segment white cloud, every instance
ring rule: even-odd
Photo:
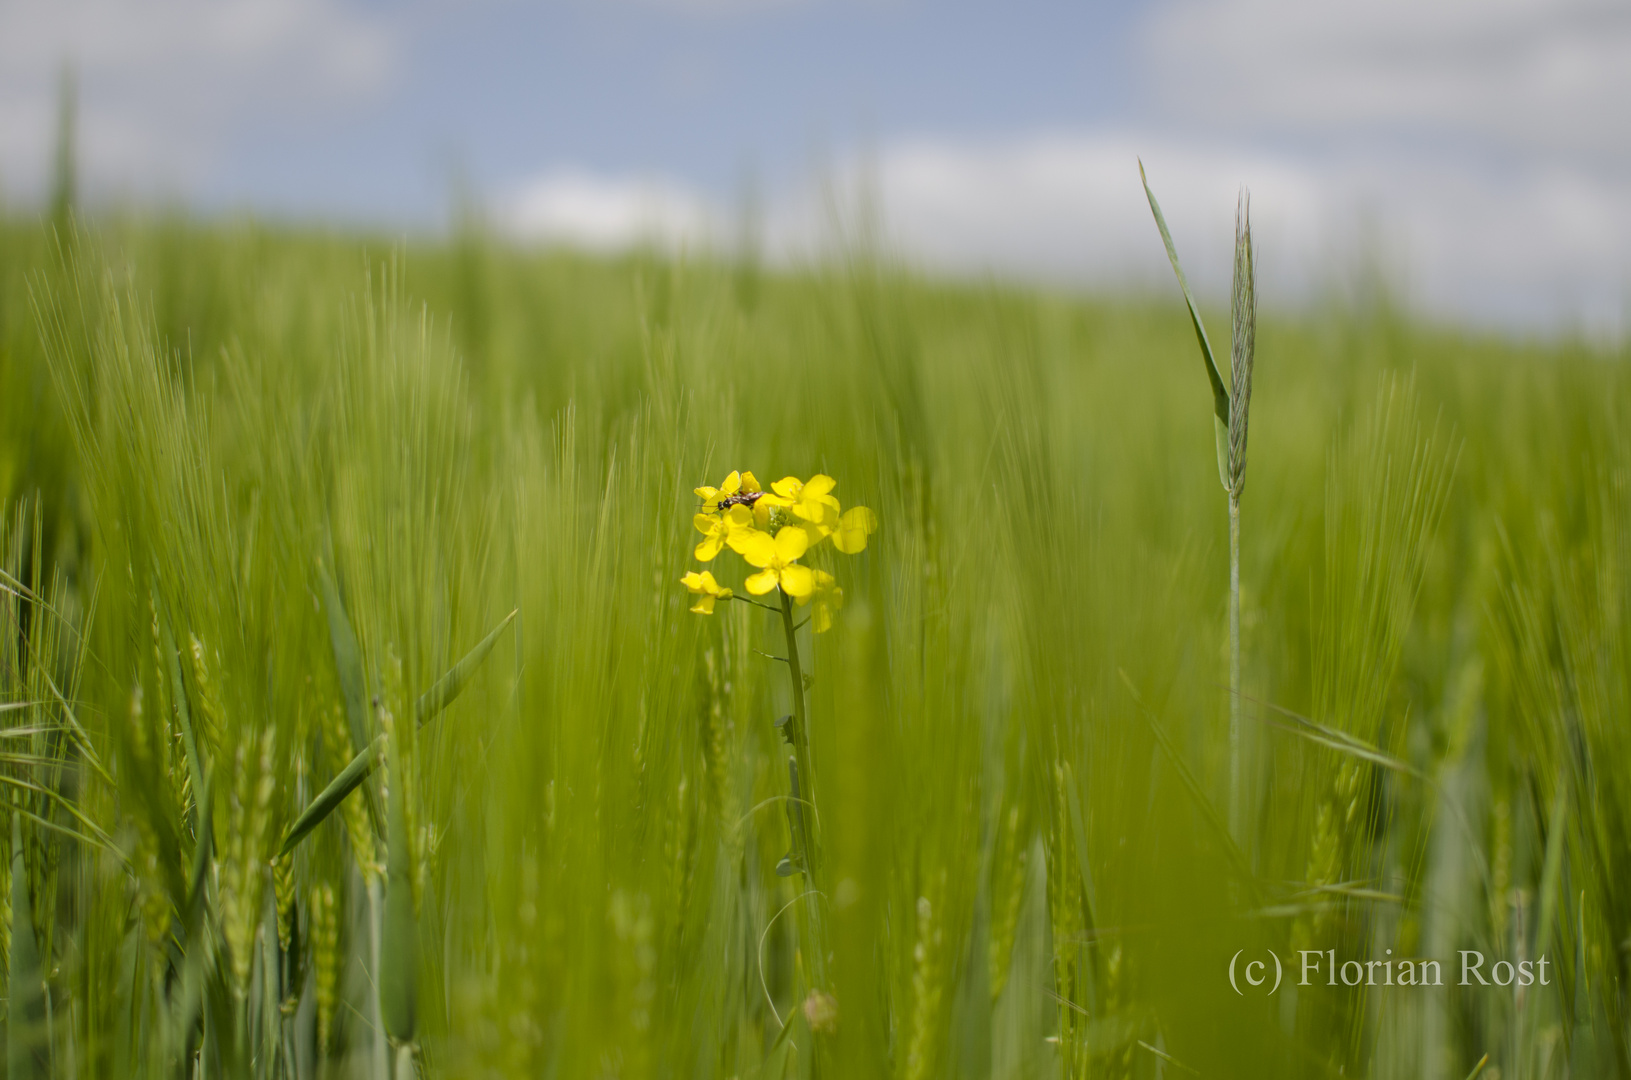
[[[14,0],[0,6],[0,166],[9,185],[34,190],[43,185],[54,125],[59,71],[64,63],[74,66],[80,89],[80,153],[91,184],[116,190],[186,187],[209,167],[234,126],[257,114],[293,111],[299,116],[378,92],[389,76],[396,42],[381,21],[348,10],[336,0]]]
[[[570,244],[601,251],[622,249],[648,242],[669,248],[707,243],[717,236],[716,213],[704,198],[672,180],[605,177],[577,169],[552,171],[524,185],[509,198],[501,212],[504,221],[516,235],[530,240]]]
[[[1210,151],[1162,139],[1121,134],[1075,133],[986,142],[915,140],[885,149],[871,168],[888,239],[906,253],[933,266],[975,271],[991,270],[1102,283],[1169,273],[1138,177],[1138,159],[1142,154],[1172,228],[1180,234],[1180,251],[1204,283],[1214,276],[1208,268],[1215,262],[1226,274],[1233,231],[1232,214],[1240,185],[1249,183],[1254,193],[1256,231],[1261,244],[1290,251],[1299,262],[1322,242],[1327,207],[1314,177],[1293,163],[1264,156]]]
[[[885,248],[921,266],[956,274],[996,273],[1106,288],[1171,288],[1170,273],[1138,179],[1137,158],[1142,155],[1193,284],[1216,298],[1227,290],[1236,196],[1241,185],[1250,186],[1263,301],[1285,308],[1350,281],[1362,255],[1377,254],[1401,300],[1426,314],[1520,327],[1575,323],[1610,332],[1624,329],[1631,276],[1631,188],[1564,169],[1507,176],[1405,158],[1318,159],[1212,146],[1157,135],[1079,132],[1000,141],[910,140],[843,166],[825,196],[806,189],[785,189],[768,199],[761,233],[773,259],[816,256],[835,233],[831,207],[873,206]],[[606,249],[647,241],[728,248],[734,215],[676,180],[638,181],[559,173],[524,188],[507,215],[518,234]]]
[[[1165,278],[1164,260],[1137,177],[1134,156],[1142,152],[1188,271],[1200,286],[1220,294],[1227,285],[1234,199],[1239,184],[1250,186],[1265,298],[1295,303],[1342,281],[1368,246],[1375,248],[1405,302],[1431,314],[1520,325],[1578,321],[1600,328],[1622,326],[1631,292],[1631,183],[1562,166],[1498,173],[1442,159],[1390,155],[1320,158],[1232,149],[1154,137],[1081,135],[986,145],[922,144],[899,147],[880,156],[878,182],[885,219],[904,250],[937,265],[1050,274],[1102,284]]]
[[[1422,138],[1465,145],[1470,141],[1515,154],[1562,154],[1626,166],[1631,156],[1631,7],[1619,0],[1205,0],[1179,0],[1147,23],[1143,44],[1173,114],[1236,130],[1282,134],[1291,131],[1317,139]]]
[[[1175,129],[1234,145],[1291,147],[1318,182],[1328,207],[1345,216],[1363,205],[1386,234],[1386,248],[1406,272],[1412,299],[1431,310],[1510,323],[1578,323],[1625,332],[1631,267],[1631,32],[1631,6],[1614,0],[1178,0],[1157,12],[1143,27],[1142,44],[1160,103],[1155,113]]]

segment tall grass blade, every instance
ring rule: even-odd
[[[354,752],[366,749],[371,743],[367,687],[360,647],[333,576],[320,560],[316,569],[330,635],[330,641],[343,702],[350,730]]]
[[[279,857],[287,854],[334,810],[371,772],[378,762],[381,740],[376,739],[363,748],[306,808],[289,828],[279,850]],[[491,651],[501,633],[517,616],[513,610],[504,620],[417,700],[415,713],[421,725],[432,719],[456,699]]]
[[[1201,352],[1214,401],[1214,424],[1215,444],[1220,482],[1226,490],[1230,488],[1230,393],[1222,379],[1196,302],[1189,288],[1160,206],[1148,182],[1141,160],[1139,166],[1141,181],[1171,264],[1182,290]]]
[[[377,763],[383,740],[382,736],[356,754],[343,770],[319,793],[289,828],[278,851],[278,857],[283,857],[334,811],[349,794],[357,788],[370,773]]]
[[[415,714],[417,722],[422,725],[428,722],[454,701],[463,690],[496,644],[501,634],[517,617],[518,611],[513,611],[417,700]]]

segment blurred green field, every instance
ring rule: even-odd
[[[519,253],[472,231],[424,242],[179,218],[106,222],[62,235],[16,217],[0,226],[0,737],[9,826],[0,832],[8,984],[7,1076],[495,1077],[1467,1077],[1594,1077],[1631,1075],[1631,528],[1630,355],[1568,342],[1521,344],[1415,323],[1383,301],[1264,318],[1243,512],[1244,822],[1231,838],[1228,805],[1227,518],[1214,464],[1208,395],[1176,288],[1137,302],[925,280],[857,246],[829,266],[775,272],[716,260]],[[826,855],[813,882],[775,873],[790,844],[786,764],[773,722],[792,708],[779,620],[742,603],[689,613],[696,488],[735,469],[769,480],[825,472],[881,522],[865,553],[830,564],[848,600],[830,633],[799,632],[809,687],[813,820]],[[389,760],[281,861],[285,830],[349,759],[388,728]],[[1326,985],[1329,959],[1441,961],[1444,986]],[[447,710],[418,728],[413,702],[514,610],[520,612]],[[1508,963],[1549,959],[1547,986],[1458,986],[1462,949]],[[1285,967],[1275,994],[1243,977],[1272,951]],[[402,1008],[415,1013],[403,1048],[380,1025]],[[740,592],[739,559],[712,568]]]

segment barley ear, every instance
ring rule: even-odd
[[[1243,490],[1246,462],[1247,436],[1255,350],[1255,259],[1249,218],[1250,192],[1242,190],[1237,206],[1235,255],[1232,295],[1231,395],[1228,423],[1228,490],[1237,499]]]
[[[1226,489],[1230,489],[1229,466],[1231,403],[1229,391],[1224,385],[1197,305],[1189,288],[1161,209],[1148,183],[1141,160],[1139,166],[1141,181],[1171,264],[1182,290],[1201,351],[1214,401],[1214,427],[1215,445],[1220,481]]]
[[[338,973],[339,969],[337,903],[332,884],[324,880],[313,890],[311,939],[313,952],[318,1051],[325,1057],[329,1049],[337,998]]]
[[[195,733],[180,661],[180,654],[169,622],[159,619],[156,593],[150,593],[159,639],[162,663],[158,673],[160,681],[168,680],[168,689],[173,709],[181,731],[193,802],[191,820],[196,827],[198,807],[204,777],[202,761]]]

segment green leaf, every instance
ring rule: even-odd
[[[279,859],[287,854],[313,829],[331,814],[345,798],[362,783],[376,765],[381,741],[376,740],[354,756],[348,764],[312,802],[290,827],[278,852]]]
[[[1425,781],[1430,780],[1423,772],[1407,762],[1388,754],[1365,740],[1336,728],[1322,724],[1283,707],[1269,703],[1260,703],[1270,710],[1293,721],[1296,726],[1273,725],[1314,743],[1387,769]]]
[[[366,747],[370,741],[366,686],[359,645],[333,577],[319,560],[317,573],[330,632],[330,639],[345,710],[352,737],[353,751]]]
[[[1547,823],[1547,837],[1541,877],[1539,916],[1536,927],[1535,956],[1543,957],[1550,948],[1561,892],[1563,861],[1568,812],[1569,779],[1567,773],[1560,772]]]
[[[204,778],[203,785],[199,792],[199,821],[191,871],[185,905],[181,908],[190,927],[194,921],[193,916],[195,908],[207,894],[205,889],[212,851],[213,839],[213,791],[214,775],[213,771]]]
[[[1222,379],[1197,305],[1190,290],[1159,204],[1148,183],[1141,159],[1139,165],[1141,181],[1169,258],[1183,293],[1202,354],[1214,400],[1214,434],[1220,481],[1225,488],[1229,489],[1229,441],[1230,397]]]
[[[1158,721],[1153,710],[1146,705],[1126,671],[1118,668],[1118,674],[1155,738],[1157,745],[1193,799],[1207,822],[1215,832],[1217,840],[1245,886],[1254,898],[1260,899],[1256,877],[1249,862],[1234,840],[1227,826],[1212,804],[1210,799]]]
[[[518,614],[518,609],[513,611],[449,671],[436,682],[417,702],[415,713],[417,722],[422,725],[432,719],[452,702],[462,691],[494,647],[501,633],[511,624]]]
[[[377,763],[381,745],[377,740],[365,746],[313,801],[289,829],[279,851],[279,857],[285,855],[332,812],[371,772]],[[416,704],[416,717],[420,725],[426,724],[456,699],[493,648],[501,632],[515,619],[517,612],[513,611],[506,618],[424,694]]]
[[[319,560],[316,569],[330,631],[330,640],[351,737],[351,748],[358,754],[368,753],[371,741],[367,689],[360,648],[335,581],[325,565]],[[368,811],[377,830],[384,819],[377,791],[367,791]],[[366,768],[350,786],[338,795],[335,805],[367,775]]]

